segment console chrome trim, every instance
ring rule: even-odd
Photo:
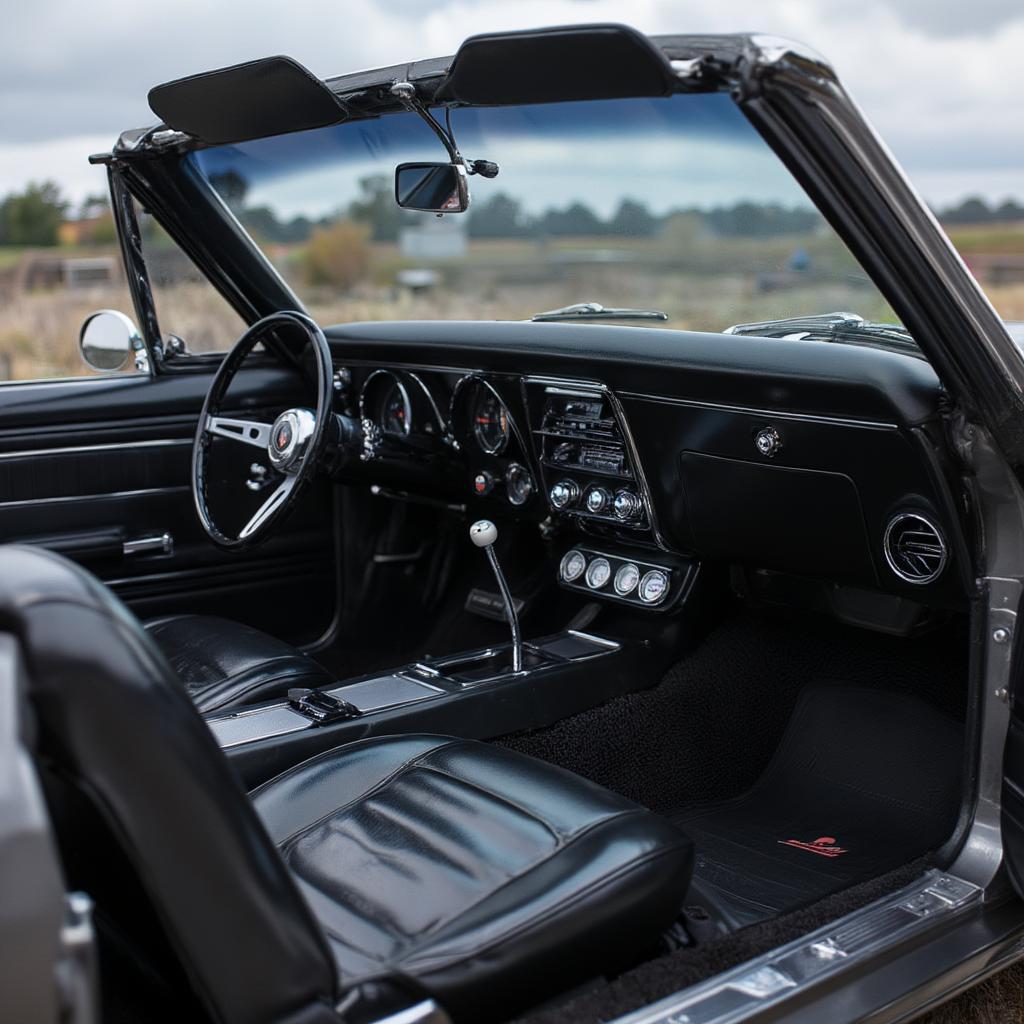
[[[939,921],[946,923],[982,904],[983,889],[957,876],[932,870],[910,885],[798,939],[639,1010],[616,1018],[613,1024],[735,1024],[758,1016],[806,994],[811,988],[844,973],[863,968],[865,962],[932,928]]]

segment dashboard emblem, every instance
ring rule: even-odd
[[[758,431],[754,438],[755,446],[760,454],[769,458],[774,457],[782,447],[782,440],[777,430],[773,426],[765,427]]]

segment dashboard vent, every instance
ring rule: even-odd
[[[944,571],[948,555],[946,543],[939,529],[929,520],[917,513],[902,512],[895,515],[888,523],[884,537],[884,552],[888,565],[897,576],[909,583],[920,585],[934,581]]]

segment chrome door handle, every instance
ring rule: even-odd
[[[123,555],[128,556],[151,553],[160,553],[169,555],[173,553],[174,547],[173,536],[166,532],[161,535],[157,535],[126,540],[123,545]]]

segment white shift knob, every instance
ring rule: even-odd
[[[471,541],[478,547],[485,548],[492,546],[495,542],[497,538],[497,529],[494,523],[485,519],[474,522],[471,526],[469,532]]]

